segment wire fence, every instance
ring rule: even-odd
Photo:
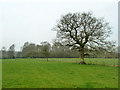
[[[80,62],[80,58],[47,58],[49,59],[45,58],[19,58],[15,59],[9,59],[11,60],[7,59],[2,59],[5,61],[13,62],[14,60],[17,61],[17,60],[20,61],[25,61],[25,60],[29,62],[34,62],[45,61],[49,62],[50,61],[60,62],[75,63],[79,63]],[[119,64],[118,66],[118,59],[116,58],[85,58],[84,60],[86,64],[91,65],[97,65],[108,66],[112,66],[116,67],[120,66]]]
[[[108,66],[112,66],[117,67],[118,65],[118,59],[116,58],[86,58],[83,60],[87,63],[85,64],[92,65],[97,65]],[[48,61],[55,61],[64,62],[75,63],[79,63],[80,62],[80,58],[48,58]],[[36,58],[42,61],[47,61],[47,59],[45,58]]]

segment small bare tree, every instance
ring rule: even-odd
[[[93,14],[89,12],[87,13],[68,13],[67,15],[60,17],[62,18],[58,21],[57,25],[52,29],[56,31],[57,31],[57,40],[65,45],[69,46],[75,49],[78,49],[80,53],[80,56],[81,60],[79,64],[85,64],[84,59],[85,54],[84,50],[85,52],[85,47],[95,49],[99,47],[104,48],[106,48],[111,42],[106,39],[107,38],[110,36],[111,30],[111,26],[110,28],[109,23],[105,22],[103,18],[102,19],[98,19],[92,15]]]
[[[43,56],[47,58],[47,62],[48,61],[48,57],[50,54],[50,47],[51,47],[49,43],[45,41],[46,42],[41,42],[42,46],[41,53]]]

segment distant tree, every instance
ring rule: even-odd
[[[1,50],[4,51],[6,51],[6,47],[3,46]]]
[[[58,42],[54,42],[52,46],[52,52],[51,53],[52,57],[59,58],[57,57],[61,58],[59,57],[64,57],[64,54],[62,45]]]
[[[15,53],[15,57],[18,58],[22,58],[22,55],[20,51],[16,51]]]
[[[2,47],[1,52],[2,58],[8,58],[7,51],[6,52],[6,47]]]
[[[9,47],[8,52],[8,58],[15,58],[15,45],[13,44]]]
[[[24,44],[21,51],[22,51],[22,55],[23,57],[27,57],[34,58],[38,56],[37,46],[33,43],[26,42],[25,44],[24,42]]]
[[[22,49],[28,46],[29,44],[29,42],[25,42],[22,48],[20,49]]]
[[[23,57],[27,57],[27,54],[29,49],[27,48],[29,44],[29,42],[25,42],[23,46],[22,45],[21,50],[22,54],[21,52],[22,56]]]
[[[53,30],[57,31],[57,40],[65,45],[66,45],[75,49],[78,49],[80,53],[80,59],[81,59],[79,64],[85,64],[84,59],[84,58],[87,53],[85,53],[85,47],[89,48],[88,49],[92,48],[90,49],[96,50],[96,46],[98,49],[98,47],[105,48],[111,44],[111,41],[109,41],[106,39],[110,36],[111,32],[111,29],[108,22],[105,22],[104,19],[98,19],[92,15],[93,14],[89,12],[87,13],[69,13],[66,15],[62,16],[58,23],[57,24],[53,29]]]
[[[108,47],[107,51],[108,55],[108,56],[105,57],[114,58],[118,58],[118,49],[116,45],[110,44]],[[113,41],[113,43],[114,43],[114,42]]]
[[[120,60],[120,46],[117,47],[118,51],[118,57]],[[120,66],[120,63],[119,64]]]
[[[41,55],[42,53],[43,57],[46,57],[48,62],[48,56],[49,58],[51,46],[48,42],[41,42],[42,47],[41,51]]]
[[[51,54],[53,57],[60,58],[68,57],[69,58],[74,56],[73,53],[72,53],[70,48],[66,46],[61,44],[61,43],[54,41],[53,46],[52,44],[52,49]]]
[[[2,59],[3,58],[1,49],[0,51],[0,59]]]
[[[37,47],[37,51],[38,53],[37,57],[40,58],[41,56],[41,52],[42,46],[40,45],[35,46]]]

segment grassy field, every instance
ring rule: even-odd
[[[91,64],[89,63],[94,64],[107,65],[112,65],[110,66],[118,65],[118,59],[106,58],[85,58],[85,62],[88,64]],[[58,61],[62,62],[63,61],[64,62],[68,62],[77,63],[81,60],[78,58],[49,58],[49,61]],[[44,58],[39,59],[38,57],[38,60],[45,61],[48,59]]]
[[[74,63],[69,63],[64,61],[73,61],[77,62],[79,59],[76,58],[72,59],[68,58],[64,59],[59,59],[51,58],[47,63],[46,59],[3,59],[2,66],[2,71],[3,69],[2,76],[3,74],[2,79],[3,79],[2,84],[3,88],[118,88],[118,67],[107,66],[91,65],[79,65],[73,62]],[[89,59],[85,59],[86,62],[88,62],[92,60],[95,60],[92,62],[96,63],[96,61],[97,60],[98,63],[107,62],[105,63],[110,64],[114,62],[116,64],[118,63],[116,59],[90,59],[89,57]],[[55,61],[52,61],[53,60]]]

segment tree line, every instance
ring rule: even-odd
[[[78,50],[71,48],[67,46],[63,45],[62,44],[58,42],[53,42],[55,43],[51,44],[48,42],[41,42],[41,44],[37,44],[33,43],[25,42],[23,46],[22,46],[20,51],[15,51],[15,46],[14,44],[10,46],[8,50],[6,50],[6,47],[2,47],[2,50],[1,48],[0,53],[2,53],[2,56],[0,58],[6,59],[10,58],[8,59],[19,58],[79,58],[80,53],[79,52]],[[101,49],[103,48],[98,48],[98,50],[90,50],[88,47],[85,51],[85,52],[89,53],[85,55],[85,57],[90,58],[117,58],[118,56],[117,51],[117,47],[113,46],[115,47],[111,47],[109,51],[107,50]]]

